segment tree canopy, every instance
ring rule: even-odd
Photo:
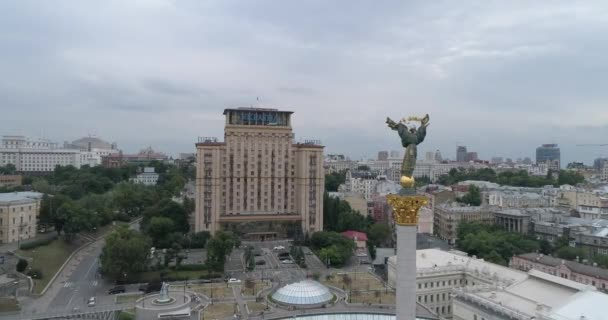
[[[355,245],[354,241],[351,240],[336,232],[320,231],[322,232],[315,232],[310,239],[311,248],[316,252],[318,257],[325,263],[329,262],[333,266],[342,266],[352,255]]]
[[[123,227],[114,231],[107,236],[105,244],[100,257],[102,273],[114,279],[119,279],[132,274],[141,272],[147,269],[151,245],[151,241],[145,236],[137,231]]]
[[[452,185],[462,181],[470,180],[474,180],[494,182],[503,185],[530,187],[541,187],[547,185],[553,185],[557,186],[565,184],[575,185],[584,181],[584,177],[578,172],[566,170],[560,170],[556,180],[550,172],[547,176],[531,176],[524,170],[512,172],[513,171],[502,172],[498,174],[491,168],[484,168],[476,170],[469,170],[461,168],[459,169],[452,169],[448,174],[439,176],[438,183],[445,185]]]

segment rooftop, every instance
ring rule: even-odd
[[[4,193],[0,193],[0,203],[6,203],[17,202],[30,201],[34,200],[41,199],[43,195],[42,193],[35,192],[31,192],[27,191],[29,192],[16,192]]]
[[[312,280],[305,280],[295,283],[289,284],[279,289],[274,293],[272,295],[272,299],[280,303],[291,305],[312,305],[323,304],[329,302],[333,299],[333,295],[328,288],[316,281]]]
[[[602,278],[608,280],[608,269],[605,269],[584,264],[572,261],[569,261],[549,256],[536,253],[527,253],[516,256],[526,260],[531,261],[545,265],[554,267],[558,266],[562,264],[566,265],[571,271],[581,274]]]
[[[350,239],[357,241],[367,241],[368,239],[366,233],[361,232],[357,231],[350,230],[346,231],[341,233],[341,234]]]

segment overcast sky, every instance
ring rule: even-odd
[[[464,144],[484,158],[534,156],[534,148],[541,143],[559,143],[562,149],[562,162],[577,160],[589,162],[598,155],[608,155],[608,147],[575,147],[579,143],[608,143],[608,3],[604,1],[325,1],[207,1],[191,0],[41,1],[9,0],[0,2],[0,134],[42,135],[56,141],[72,140],[92,133],[117,145],[129,153],[148,145],[166,153],[193,152],[197,136],[223,136],[223,108],[257,106],[291,110],[297,139],[316,138],[326,144],[326,153],[344,153],[356,159],[374,156],[380,149],[400,149],[399,137],[384,124],[387,115],[396,120],[406,116],[430,113],[431,123],[422,151],[440,149],[444,155],[454,159],[456,144]]]

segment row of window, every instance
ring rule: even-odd
[[[20,218],[20,224],[23,224],[24,222],[24,218],[22,215]],[[12,224],[15,225],[16,223],[16,219],[14,216],[12,219]],[[0,226],[4,225],[3,224],[3,218],[0,218]],[[32,220],[32,216],[30,215],[28,220],[29,220],[30,223]]]
[[[430,282],[418,283],[418,289],[427,288],[439,288],[446,287],[452,288],[453,286],[457,286],[468,285],[468,280],[462,279],[454,279],[454,280],[432,281]],[[475,285],[475,282],[472,282],[473,285]]]
[[[23,212],[25,208],[25,206],[22,206],[17,208],[20,208],[20,212]],[[14,207],[10,208],[12,209],[12,212],[16,212],[17,207],[12,206]],[[0,213],[4,213],[4,208],[0,208]],[[28,210],[32,210],[32,206],[30,204],[28,207]],[[8,210],[7,211],[8,213]]]

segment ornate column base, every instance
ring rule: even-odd
[[[416,238],[418,218],[418,210],[429,201],[425,196],[407,195],[390,195],[386,197],[393,210],[393,216],[396,224],[397,246],[396,287],[396,320],[416,320],[416,315]]]

